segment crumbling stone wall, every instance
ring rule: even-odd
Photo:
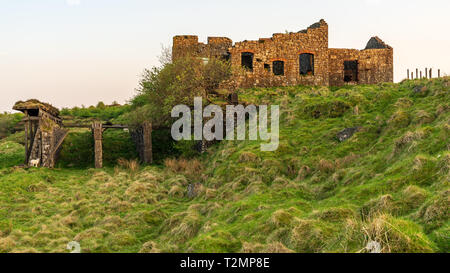
[[[295,33],[276,33],[270,38],[261,38],[255,41],[244,41],[233,44],[230,39],[223,37],[208,37],[208,44],[198,43],[198,36],[175,36],[173,40],[173,60],[187,56],[202,58],[206,59],[216,57],[230,60],[233,70],[233,76],[231,80],[222,83],[221,88],[234,89],[258,86],[262,87],[279,86],[308,85],[337,86],[347,84],[373,84],[381,82],[393,82],[393,49],[377,37],[371,38],[364,50],[348,49],[330,49],[328,45],[328,25],[323,19],[306,29]],[[357,81],[345,81],[345,69],[344,62],[352,61],[357,63]],[[301,61],[312,60],[312,69],[306,69],[305,63],[300,64],[301,54],[309,54],[303,57]]]
[[[329,85],[334,86],[339,86],[347,84],[344,80],[344,61],[357,61],[358,65],[358,81],[349,82],[348,84],[374,84],[382,82],[393,82],[393,49],[388,46],[384,48],[370,48],[362,50],[350,49],[329,49]]]
[[[228,58],[228,50],[232,45],[232,40],[228,38],[224,37],[208,37],[208,44],[200,43],[198,40],[198,36],[190,35],[181,35],[173,37],[173,43],[172,54],[173,60],[188,56],[194,57],[207,58]]]
[[[272,38],[262,38],[257,41],[245,41],[236,43],[230,50],[232,67],[241,67],[241,54],[244,52],[250,52],[254,54],[253,61],[253,71],[238,74],[236,80],[239,86],[247,87],[254,86],[277,86],[300,85],[328,85],[328,26],[326,22],[322,20],[317,25],[297,33],[273,34]],[[300,75],[300,64],[299,59],[301,53],[309,53],[314,55],[314,75]],[[273,70],[275,61],[280,61],[284,62],[284,75],[275,75]]]

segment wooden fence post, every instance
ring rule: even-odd
[[[416,67],[416,79],[420,78],[419,77],[418,69]]]
[[[410,73],[408,68],[407,70],[407,78],[409,81],[410,77]]]
[[[428,78],[428,68],[425,68],[425,78]]]
[[[103,131],[102,124],[101,122],[94,122],[92,126],[94,137],[95,145],[94,150],[95,148],[95,168],[102,168],[103,166],[102,146],[102,135]]]
[[[429,78],[432,79],[432,68],[430,68],[429,73]]]
[[[438,69],[438,78],[440,78],[440,69]]]
[[[150,164],[153,162],[152,151],[152,125],[151,123],[146,121],[146,122],[143,123],[143,134],[144,154],[144,163],[146,164]]]

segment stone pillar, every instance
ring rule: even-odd
[[[149,122],[144,122],[142,126],[143,126],[143,136],[144,151],[143,156],[144,156],[143,160],[145,164],[150,164],[153,162],[152,151],[152,124]]]
[[[29,121],[26,121],[25,124],[25,160],[24,164],[27,165],[28,165],[29,151],[29,139],[28,141],[29,135],[28,137],[29,133],[28,131],[29,125]]]
[[[92,126],[93,133],[94,137],[95,147],[94,145],[95,153],[95,168],[102,168],[103,166],[102,146],[102,134],[103,132],[102,123],[98,122],[94,122]]]

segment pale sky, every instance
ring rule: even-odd
[[[261,0],[229,0],[225,1],[201,0],[178,1],[112,0],[0,0],[0,111],[9,111],[17,100],[36,98],[59,107],[94,105],[99,101],[124,103],[134,95],[142,69],[157,65],[162,45],[170,46],[173,35],[182,34],[198,35],[200,40],[206,42],[207,36],[226,36],[234,41],[251,40],[261,37],[271,37],[272,33],[301,30],[323,18],[329,25],[329,47],[334,48],[364,48],[370,37],[377,35],[394,48],[395,81],[399,81],[406,77],[406,69],[432,67],[436,72],[439,67],[443,73],[450,74],[450,36],[450,0],[321,0],[317,1]]]

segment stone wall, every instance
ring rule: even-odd
[[[258,86],[263,87],[277,86],[308,85],[337,86],[347,84],[370,84],[393,81],[393,49],[376,36],[371,39],[364,50],[348,49],[329,49],[328,42],[328,25],[323,19],[306,29],[295,33],[276,33],[270,38],[261,38],[255,41],[246,41],[234,43],[229,39],[224,37],[209,37],[207,44],[197,42],[199,37],[187,35],[173,37],[173,60],[188,56],[200,58],[221,58],[230,60],[233,70],[233,75],[232,79],[221,84],[221,88],[234,89]],[[357,61],[358,81],[345,82],[344,77],[344,65],[345,61]],[[313,70],[306,73],[300,73],[300,54],[309,54],[313,56]],[[303,69],[306,64],[302,61]],[[248,62],[249,60],[249,65],[242,65]],[[250,58],[251,55],[251,60],[242,58]]]
[[[198,36],[188,35],[182,35],[173,37],[173,41],[172,56],[174,61],[180,58],[186,57],[188,56],[192,57],[209,58],[228,58],[228,50],[232,45],[232,40],[228,38],[224,37],[208,37],[208,43],[206,44],[198,42]]]
[[[245,41],[236,43],[230,50],[232,67],[236,68],[241,66],[241,54],[244,52],[250,52],[254,54],[253,61],[253,72],[239,73],[237,80],[240,84],[237,85],[246,87],[253,86],[277,86],[300,85],[328,85],[328,26],[325,21],[321,20],[319,24],[306,30],[297,33],[275,34],[270,38],[263,38],[256,41]],[[309,53],[314,55],[314,75],[300,75],[300,69],[299,56],[303,53]],[[273,61],[284,61],[284,75],[280,76],[273,75]]]
[[[349,49],[329,49],[329,86],[339,86],[347,84],[374,84],[382,82],[393,82],[393,48],[385,48],[383,49],[367,49],[363,50]],[[358,65],[358,81],[354,83],[354,81],[346,83],[344,80],[344,61],[357,61]]]

